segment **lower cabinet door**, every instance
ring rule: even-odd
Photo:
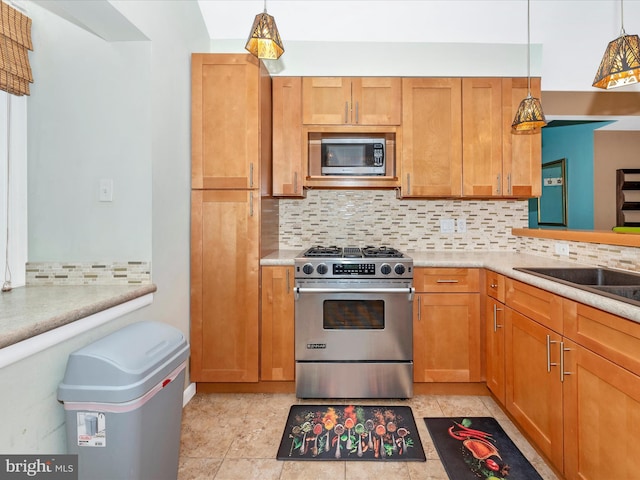
[[[486,376],[487,386],[497,398],[501,404],[505,404],[505,352],[504,329],[504,323],[505,305],[487,295],[486,300],[485,324],[486,340]]]
[[[483,380],[480,326],[480,305],[478,293],[418,294],[414,300],[414,382],[477,382]]]
[[[264,266],[262,270],[261,340],[260,363],[260,379],[267,381],[291,381],[295,380],[294,329],[294,266]]]
[[[636,430],[640,424],[640,377],[592,352],[565,339],[564,386],[564,429],[565,467],[564,471],[566,479],[579,479],[592,480],[610,478],[630,479],[639,477],[640,447]]]
[[[558,470],[563,471],[563,422],[562,411],[563,407],[562,384],[559,371],[561,337],[560,335],[508,307],[505,313],[505,356],[506,378],[506,407],[508,411]]]

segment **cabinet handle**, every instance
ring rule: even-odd
[[[298,175],[297,171],[295,172],[294,173],[293,185],[294,187],[294,193],[298,194]]]
[[[359,102],[356,102],[356,117],[355,122],[356,124],[359,123]]]
[[[290,285],[290,272],[288,268],[286,271],[286,286],[287,292],[288,294],[291,290]]]
[[[436,283],[441,284],[454,284],[459,283],[459,280],[453,279],[440,279],[436,280]]]
[[[418,321],[421,321],[421,297],[419,296],[417,297],[418,311]]]
[[[512,193],[511,176],[510,172],[508,175],[507,173],[507,178],[508,188],[507,192],[510,196]]]
[[[570,375],[573,373],[571,372],[566,372],[564,368],[564,358],[565,352],[571,351],[570,347],[569,349],[564,347],[564,343],[562,340],[560,343],[560,381],[564,383],[564,379],[565,375]]]
[[[250,216],[253,217],[254,215],[253,198],[253,192],[250,192]]]
[[[253,170],[254,166],[252,161],[250,164],[249,182],[250,188],[253,188]]]
[[[410,195],[411,193],[410,172],[409,174],[408,172],[406,176],[407,178],[407,195]]]
[[[348,101],[345,101],[345,119],[344,123],[348,123]]]
[[[501,193],[501,176],[499,173],[496,178],[496,192],[499,196]]]
[[[552,363],[550,358],[551,354],[551,350],[550,345],[552,344],[559,343],[556,341],[551,340],[550,335],[546,335],[547,360],[547,372],[549,373],[551,370],[551,366],[555,366],[559,365],[556,363]]]
[[[490,288],[495,289],[496,289],[498,285],[493,283],[491,283],[490,286]]]
[[[502,309],[497,308],[497,304],[494,303],[493,308],[493,318],[494,328],[494,332],[498,332],[497,331],[498,328],[502,328],[502,325],[498,325],[497,322],[497,313],[498,311],[502,311]]]

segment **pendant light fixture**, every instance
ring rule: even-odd
[[[531,134],[538,133],[542,127],[547,124],[542,108],[540,100],[531,96],[530,55],[530,0],[527,0],[527,84],[528,94],[526,98],[521,101],[512,124],[512,133],[523,134]]]
[[[623,1],[621,0],[621,31],[620,36],[608,44],[592,85],[599,88],[606,89],[614,88],[637,83],[640,81],[640,40],[638,35],[627,35],[624,29],[623,14]]]
[[[246,44],[245,49],[255,56],[262,59],[277,59],[284,53],[284,48],[275,21],[274,17],[267,14],[266,4],[266,0],[264,0],[264,11],[255,17],[248,40]]]

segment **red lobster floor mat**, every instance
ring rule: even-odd
[[[424,419],[437,451],[450,480],[542,480],[542,478],[504,431],[493,417],[433,417]]]

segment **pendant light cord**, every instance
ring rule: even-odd
[[[6,233],[5,256],[5,263],[4,282],[1,288],[1,292],[6,292],[11,291],[11,272],[9,262],[9,242],[10,238],[9,234],[10,230],[9,223],[10,225],[10,210],[9,206],[10,200],[10,165],[11,163],[10,158],[11,146],[10,142],[11,134],[11,94],[6,94],[7,102],[6,114],[7,128],[6,143],[7,147],[6,151],[7,169],[6,208]]]
[[[622,36],[626,35],[626,33],[624,27],[624,11],[623,0],[621,0],[621,31],[620,36]]]
[[[530,0],[527,0],[527,85],[528,97],[531,97],[531,90],[530,86],[531,82],[530,80],[531,76],[530,71],[530,51],[531,47],[530,36]]]

